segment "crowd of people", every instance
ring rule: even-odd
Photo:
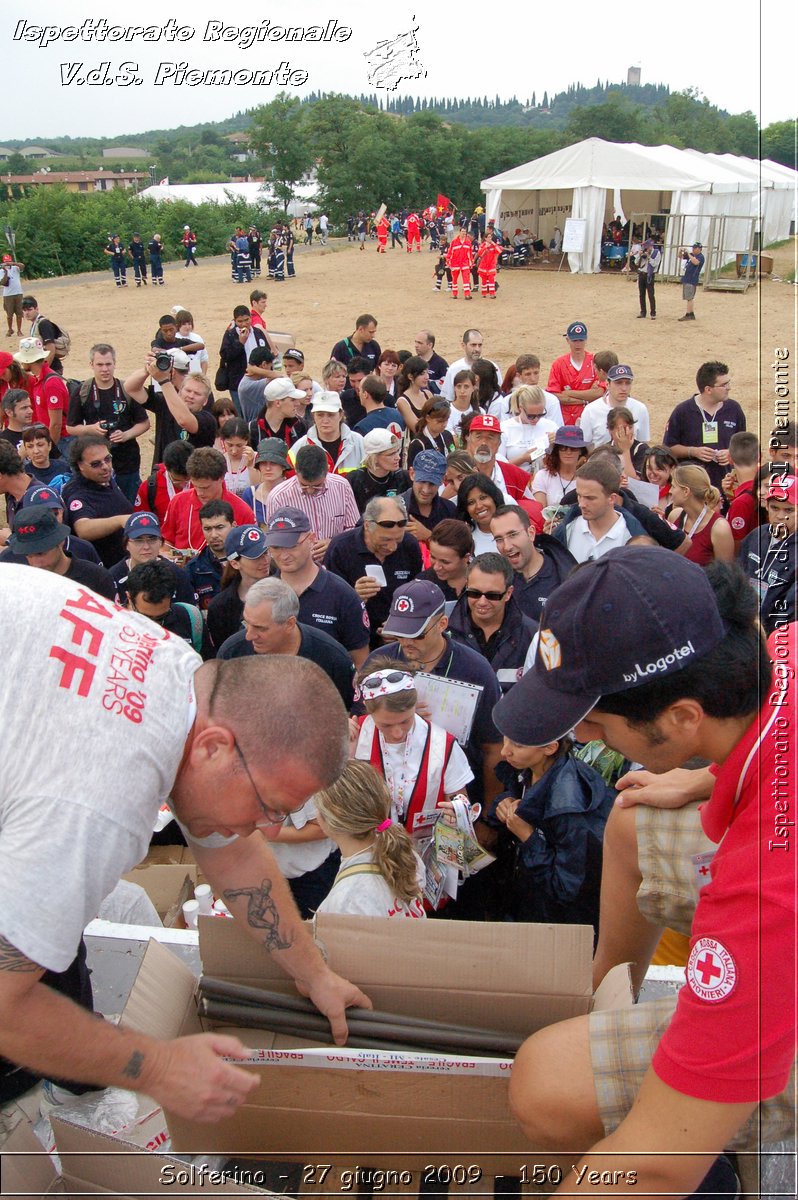
[[[117,816],[99,811],[99,792],[68,832],[46,806],[32,826],[49,850],[76,864],[63,920],[42,931],[42,912],[23,909],[42,849],[19,848],[17,822],[29,816],[21,767],[3,791],[0,943],[14,971],[90,1007],[78,943],[93,906],[146,851],[149,819],[166,797],[203,870],[239,919],[285,963],[342,1033],[344,1005],[368,1000],[322,965],[297,918],[321,911],[388,917],[565,922],[593,927],[598,980],[615,961],[634,961],[639,984],[663,926],[687,930],[691,919],[662,907],[639,921],[620,909],[637,872],[655,874],[668,831],[631,826],[616,799],[633,797],[654,814],[709,795],[714,775],[702,769],[670,786],[636,770],[668,771],[692,757],[720,764],[705,834],[717,842],[731,820],[706,897],[695,898],[699,940],[684,950],[688,981],[657,1053],[640,1115],[624,1116],[649,1059],[626,1100],[573,1116],[577,1082],[596,1067],[569,1047],[565,1025],[532,1038],[513,1070],[513,1102],[531,1138],[553,1144],[545,1112],[558,1115],[567,1145],[613,1144],[671,1120],[670,1094],[712,1107],[695,1115],[693,1142],[718,1154],[759,1099],[749,1067],[757,995],[750,937],[761,909],[740,914],[739,856],[755,859],[755,790],[747,774],[768,667],[761,632],[779,639],[795,619],[796,426],[784,422],[763,448],[732,393],[728,364],[701,362],[662,429],[653,428],[645,400],[634,396],[635,368],[610,348],[591,352],[581,318],[563,330],[564,350],[547,372],[529,346],[502,370],[476,327],[442,357],[432,330],[420,329],[411,348],[382,348],[377,317],[363,312],[322,363],[272,345],[265,322],[266,294],[256,288],[220,334],[218,375],[209,378],[207,340],[180,306],[160,319],[139,368],[120,379],[109,341],[88,347],[86,379],[72,380],[63,331],[23,297],[32,326],[15,353],[0,352],[0,486],[7,517],[0,534],[1,629],[15,649],[35,646],[36,694],[55,722],[91,719],[91,759],[104,758],[101,779],[118,771],[116,721],[147,764]],[[106,1031],[86,1062],[77,1050],[57,1059],[58,1076],[76,1085],[132,1081],[177,1111],[193,1113],[201,1095],[211,1117],[246,1098],[249,1077],[217,1056],[238,1048],[197,1039],[191,1083],[209,1077],[192,1101],[150,1043],[142,1052],[132,1032]],[[4,1052],[26,1071],[0,1068],[4,1102],[56,1068],[50,1049],[35,1050],[0,959],[0,1011],[10,1014]],[[725,952],[744,967],[720,996],[724,1029],[736,1026],[743,1067],[728,1070],[701,998]],[[490,865],[464,879],[436,859],[436,825],[462,830],[464,814]],[[58,723],[43,794],[79,809],[86,783]],[[782,1093],[792,1060],[774,1002],[768,1098]],[[470,233],[458,231],[448,245],[453,294],[471,291]],[[484,296],[495,297],[496,244],[487,226],[476,266]],[[230,244],[236,278],[258,267],[244,230]],[[467,695],[467,719],[448,729],[443,694]],[[790,878],[782,858],[763,902],[779,908]],[[4,729],[19,738],[28,707],[15,699],[4,710]],[[674,1167],[668,1179],[686,1195],[702,1180]],[[738,779],[746,792],[744,821],[726,807]],[[91,822],[110,830],[95,870]],[[63,673],[51,705],[47,653]],[[142,475],[141,439],[152,438],[151,469]],[[138,1053],[158,1064],[135,1073]]]

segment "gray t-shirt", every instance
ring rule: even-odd
[[[243,419],[249,422],[254,420],[258,417],[265,402],[264,392],[268,380],[261,378],[251,378],[244,376],[238,386],[238,397]]]
[[[111,604],[86,588],[47,571],[7,563],[0,578],[0,641],[5,683],[0,700],[0,722],[5,744],[0,782],[0,933],[34,962],[54,971],[63,971],[74,958],[82,932],[121,877],[145,856],[158,810],[170,794],[185,744],[193,706],[192,679],[202,660],[183,640],[167,635],[153,622]]]

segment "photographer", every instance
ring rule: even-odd
[[[700,242],[695,242],[689,251],[685,248],[681,250],[681,257],[686,263],[682,279],[682,294],[686,304],[686,314],[679,319],[680,322],[691,321],[695,320],[694,307],[694,300],[700,276],[705,260]]]
[[[93,377],[83,382],[77,394],[71,396],[67,416],[67,434],[73,436],[89,432],[107,438],[110,444],[112,463],[117,485],[131,502],[135,502],[137,489],[140,483],[140,451],[137,439],[150,429],[150,419],[140,403],[130,397],[114,374],[116,362],[114,349],[110,344],[98,343],[91,348],[89,361]]]
[[[155,414],[155,429],[153,467],[162,461],[165,446],[176,440],[188,440],[195,448],[213,445],[217,435],[217,424],[208,406],[210,385],[204,375],[189,375],[189,359],[184,351],[177,349],[170,352],[148,353],[143,368],[135,372],[125,380],[124,391],[135,401]]]

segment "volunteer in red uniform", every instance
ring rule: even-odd
[[[390,227],[390,224],[385,214],[384,214],[376,224],[376,229],[378,244],[378,253],[386,253],[387,239]]]
[[[550,369],[547,390],[559,397],[564,424],[575,425],[587,403],[604,395],[607,385],[599,380],[593,361],[593,354],[586,350],[588,331],[584,322],[572,322],[563,336],[568,340],[568,352],[554,361]]]
[[[407,252],[412,253],[413,244],[419,253],[422,250],[421,241],[421,229],[422,223],[420,217],[415,212],[411,212],[408,216],[406,221],[407,247]]]
[[[470,238],[465,231],[461,230],[450,244],[446,257],[446,264],[452,274],[452,297],[457,300],[458,290],[458,280],[462,277],[464,296],[466,300],[471,300],[471,271],[473,264],[473,246]]]
[[[497,264],[503,248],[498,241],[494,240],[493,235],[489,234],[479,247],[476,254],[477,268],[480,281],[481,296],[485,298],[489,295],[491,299],[496,299],[496,280]]]
[[[515,1057],[509,1100],[534,1146],[578,1148],[590,1154],[574,1168],[585,1195],[618,1195],[626,1186],[606,1188],[607,1172],[635,1167],[635,1190],[642,1195],[693,1196],[701,1183],[706,1196],[730,1191],[712,1180],[725,1147],[748,1150],[782,1140],[794,1129],[796,859],[791,827],[794,785],[796,626],[780,623],[765,646],[757,616],[757,598],[727,563],[703,569],[659,548],[624,547],[582,567],[550,595],[541,618],[540,644],[535,665],[493,711],[498,729],[515,743],[537,745],[572,727],[581,741],[599,739],[650,770],[632,772],[621,780],[621,796],[606,831],[597,981],[613,962],[633,962],[639,978],[664,923],[692,923],[690,953],[679,995],[562,1022],[533,1035]],[[714,762],[707,771],[671,771],[694,755]],[[608,864],[607,845],[623,848]],[[688,801],[708,800],[698,812]]]
[[[47,352],[40,338],[28,337],[21,339],[19,351],[14,355],[14,359],[35,381],[30,392],[34,411],[34,422],[43,424],[48,428],[53,444],[57,445],[66,431],[66,423],[69,400],[68,390],[60,375],[51,369],[47,360]],[[66,447],[58,446],[62,451]]]

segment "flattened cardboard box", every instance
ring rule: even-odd
[[[372,1165],[408,1167],[408,1154],[421,1164],[479,1163],[487,1173],[516,1174],[531,1150],[510,1112],[507,1099],[509,1068],[481,1075],[478,1060],[459,1059],[456,1070],[430,1071],[405,1053],[384,1069],[357,1069],[357,1061],[346,1063],[346,1048],[331,1047],[316,1057],[263,1054],[259,1086],[235,1115],[214,1125],[202,1125],[165,1113],[175,1151],[273,1155],[288,1161],[317,1161],[326,1150],[362,1165],[367,1152]],[[632,1005],[627,968],[615,968],[594,998],[591,993],[592,931],[590,927],[395,920],[321,915],[314,930],[332,969],[361,986],[378,1010],[473,1025],[524,1036],[555,1021],[589,1012],[593,1008]],[[150,942],[122,1018],[122,1024],[165,1038],[195,1033],[205,1028],[197,1012],[194,974],[163,946]],[[276,962],[232,921],[200,920],[200,949],[204,973],[236,982],[293,993],[293,983]],[[221,1026],[249,1046],[289,1054],[314,1043],[257,1030]]]
[[[146,861],[123,876],[125,880],[141,886],[148,896],[161,919],[165,928],[185,928],[182,912],[182,906],[185,901],[193,898],[195,887],[199,881],[199,871],[195,864],[151,864]]]
[[[269,1200],[271,1193],[229,1180],[209,1182],[196,1172],[192,1173],[181,1161],[168,1156],[150,1153],[121,1138],[95,1132],[55,1117],[51,1121],[57,1151],[61,1160],[62,1174],[58,1175],[52,1161],[34,1134],[30,1125],[24,1124],[17,1129],[4,1147],[2,1159],[2,1197],[32,1197],[108,1195],[128,1200],[138,1200],[161,1193],[207,1200],[208,1194],[232,1196],[260,1196],[262,1200]]]

